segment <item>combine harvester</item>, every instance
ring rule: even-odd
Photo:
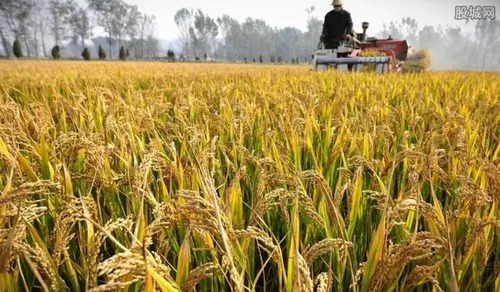
[[[338,47],[335,49],[324,49],[324,45],[321,41],[318,45],[318,49],[314,52],[312,66],[314,71],[327,71],[332,68],[338,71],[346,71],[353,72],[362,71],[363,67],[367,65],[373,64],[377,73],[402,72],[404,62],[415,52],[412,46],[405,40],[395,40],[390,37],[386,39],[366,38],[366,31],[369,25],[368,21],[362,23],[363,33],[355,33],[355,37],[348,41],[342,40],[336,40]],[[368,56],[374,53],[381,56]],[[422,67],[429,66],[424,62]]]

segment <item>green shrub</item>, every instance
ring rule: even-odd
[[[91,59],[91,57],[89,49],[86,46],[83,51],[81,56],[85,59],[83,60],[87,60],[87,61]]]
[[[106,59],[106,53],[104,49],[100,44],[98,50],[99,59],[102,60]]]
[[[54,46],[51,53],[53,58],[56,59],[60,59],[61,57],[60,48],[57,44],[56,46]]]
[[[13,47],[13,52],[16,57],[19,58],[23,57],[21,45],[19,41],[19,40],[16,39],[14,42]]]
[[[127,56],[126,57],[126,52],[123,46],[121,46],[119,54],[119,58],[123,61],[125,61]]]

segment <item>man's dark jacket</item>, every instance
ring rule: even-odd
[[[322,34],[325,43],[328,43],[335,39],[340,39],[348,34],[354,36],[353,26],[353,22],[350,13],[343,9],[338,12],[334,10],[327,13],[323,24],[323,29]]]

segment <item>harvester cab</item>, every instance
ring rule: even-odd
[[[324,42],[320,42],[313,55],[312,68],[315,71],[326,71],[333,67],[337,71],[347,71],[352,72],[361,71],[365,65],[369,65],[374,66],[377,73],[398,72],[402,71],[402,65],[408,54],[410,46],[405,40],[394,40],[390,37],[386,39],[367,38],[366,34],[369,24],[368,22],[362,22],[363,33],[356,33],[354,37],[349,40],[333,40],[334,47],[326,50]],[[376,52],[375,56],[369,56],[372,52]]]

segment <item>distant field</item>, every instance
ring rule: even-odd
[[[311,73],[308,66],[245,64],[178,64],[128,62],[0,61],[0,291],[44,290],[49,291],[157,291],[500,291],[500,74],[480,72],[439,72],[397,75]]]

